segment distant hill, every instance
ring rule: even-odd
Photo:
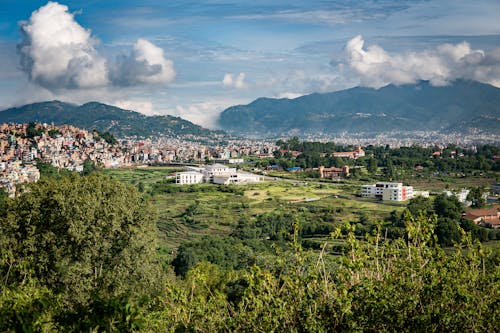
[[[425,81],[412,85],[391,85],[378,89],[358,87],[331,93],[306,95],[295,99],[282,99],[260,98],[249,104],[230,107],[221,113],[219,121],[220,127],[231,132],[265,135],[296,134],[313,134],[321,132],[332,134],[344,132],[374,134],[391,131],[438,130],[442,132],[461,132],[478,129],[486,133],[500,133],[500,89],[489,85],[476,82],[459,80],[448,86],[436,87]]]
[[[95,129],[101,132],[108,131],[118,137],[143,137],[188,135],[203,136],[209,136],[216,133],[178,117],[168,116],[146,116],[138,112],[120,109],[120,108],[96,102],[90,102],[79,106],[59,101],[51,101],[31,104],[15,108],[8,109],[0,112],[0,123],[18,123],[39,122],[59,125],[68,124],[87,129]]]

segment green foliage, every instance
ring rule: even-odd
[[[433,205],[434,210],[437,215],[442,218],[447,218],[451,219],[458,222],[461,218],[461,213],[463,208],[461,204],[456,196],[447,196],[446,194],[442,194],[437,196],[434,200]]]
[[[67,177],[74,173],[64,168],[58,168],[53,166],[49,163],[43,162],[41,160],[37,160],[36,162],[36,166],[38,169],[40,173],[40,177],[43,178],[56,178]]]
[[[473,187],[475,188],[471,188],[469,193],[467,199],[468,200],[472,202],[472,207],[477,208],[481,208],[485,206],[486,202],[483,196],[485,192],[484,188],[478,187]]]
[[[380,227],[364,242],[355,238],[355,226],[348,224],[332,233],[335,238],[341,236],[346,245],[345,255],[339,258],[333,268],[327,265],[323,251],[318,255],[304,251],[294,242],[294,251],[281,252],[269,268],[254,268],[243,272],[229,272],[224,274],[213,264],[202,263],[190,270],[185,281],[167,284],[168,294],[164,296],[158,308],[148,315],[146,327],[151,330],[173,331],[277,332],[357,332],[364,331],[387,332],[469,332],[473,331],[492,332],[498,330],[500,286],[500,270],[497,257],[479,244],[473,243],[467,234],[450,255],[434,245],[435,239],[433,232],[437,224],[436,216],[414,216],[408,213],[405,217],[407,237],[393,241],[383,240]],[[237,302],[230,302],[235,286],[239,286]]]
[[[57,129],[52,129],[48,131],[48,135],[52,138],[56,138],[58,136],[63,134]]]
[[[95,131],[94,133],[97,139],[101,139],[108,143],[108,144],[113,145],[117,144],[118,142],[114,136],[114,135],[107,131],[102,133]]]
[[[161,276],[155,255],[156,241],[155,215],[150,205],[133,189],[98,175],[83,177],[74,175],[57,179],[46,178],[32,185],[20,196],[7,201],[5,216],[0,219],[0,246],[2,257],[0,272],[3,288],[22,291],[27,280],[45,289],[57,298],[59,306],[54,313],[55,321],[69,330],[87,330],[96,326],[111,328],[114,318],[131,309],[126,304],[137,304],[157,293],[161,283]]]
[[[27,127],[26,132],[26,137],[30,139],[33,139],[34,137],[41,136],[42,133],[44,132],[43,129],[39,128],[37,128],[37,124],[33,122],[30,122]]]
[[[80,175],[87,176],[99,170],[97,166],[93,161],[88,158],[84,161],[83,166],[83,170]]]

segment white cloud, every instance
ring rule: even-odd
[[[95,47],[97,43],[90,30],[84,28],[75,21],[74,14],[68,12],[68,7],[55,2],[50,2],[33,12],[29,20],[20,24],[23,40],[18,46],[19,53],[21,57],[21,67],[28,75],[31,81],[51,91],[57,91],[67,89],[89,89],[107,86],[119,85],[157,84],[171,82],[175,77],[175,72],[172,61],[166,58],[163,50],[145,39],[138,39],[129,56],[119,56],[115,62],[107,60],[99,54]]]
[[[150,42],[144,39],[138,39],[134,46],[130,55],[118,57],[116,63],[112,65],[110,76],[113,82],[118,85],[132,85],[140,83],[157,84],[168,83],[174,80],[176,73],[173,66],[173,62],[164,56],[164,51]]]
[[[245,87],[245,82],[244,82],[246,74],[242,72],[237,75],[230,73],[226,73],[223,78],[222,83],[225,87],[229,87],[239,89],[241,89]]]
[[[123,109],[128,110],[139,112],[147,115],[151,115],[158,114],[158,113],[154,111],[153,104],[153,103],[149,101],[131,100],[118,100],[110,104]]]
[[[414,83],[419,80],[428,80],[434,85],[445,85],[456,79],[469,79],[491,84],[500,87],[500,48],[487,53],[482,50],[473,50],[467,42],[456,44],[443,44],[433,49],[420,52],[413,52],[391,55],[378,45],[371,45],[364,49],[364,41],[361,36],[356,36],[348,42],[345,48],[345,63],[340,65],[341,70],[346,67],[359,77],[362,85],[378,88],[391,83],[396,84],[403,84]]]
[[[24,42],[18,47],[22,58],[22,67],[29,75],[31,80],[43,86],[50,88],[68,87],[72,88],[81,87],[86,88],[100,86],[107,84],[107,77],[105,59],[99,56],[94,47],[95,41],[91,36],[90,31],[83,28],[74,20],[74,15],[68,12],[68,7],[54,2],[48,2],[48,4],[33,12],[29,21],[21,23],[21,30],[24,36]]]
[[[294,99],[302,96],[305,94],[290,92],[283,92],[285,93],[281,93],[275,96],[275,98],[281,99],[283,98],[290,99]]]

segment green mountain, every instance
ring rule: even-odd
[[[8,109],[0,112],[0,123],[25,123],[32,122],[53,123],[57,125],[68,124],[87,129],[95,129],[101,132],[108,131],[118,137],[128,137],[183,136],[190,135],[206,137],[223,133],[209,130],[181,118],[168,115],[164,116],[146,116],[138,112],[120,109],[120,108],[96,102],[90,102],[79,106],[59,101],[51,101],[31,104],[15,108]]]
[[[437,130],[443,132],[460,132],[474,130],[479,130],[485,133],[500,133],[500,89],[489,85],[471,81],[459,80],[448,86],[436,87],[431,85],[426,80],[416,84],[399,86],[391,85],[378,89],[358,87],[331,93],[306,95],[295,99],[282,99],[260,98],[247,105],[232,106],[221,113],[219,121],[220,127],[228,131],[249,134],[267,135],[294,134],[314,134],[321,133],[332,134],[346,132],[355,133],[374,134],[391,131],[408,131]]]

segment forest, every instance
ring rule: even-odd
[[[462,218],[463,207],[455,197],[436,193],[429,198],[417,197],[404,204],[376,202],[357,197],[357,183],[289,182],[280,181],[240,186],[220,186],[209,184],[178,186],[167,177],[174,169],[101,170],[88,163],[83,173],[58,172],[49,165],[41,165],[42,179],[25,187],[16,198],[0,196],[0,331],[13,332],[195,332],[275,331],[306,332],[352,332],[356,331],[405,332],[441,331],[454,332],[494,332],[500,330],[500,230],[480,227]]]

